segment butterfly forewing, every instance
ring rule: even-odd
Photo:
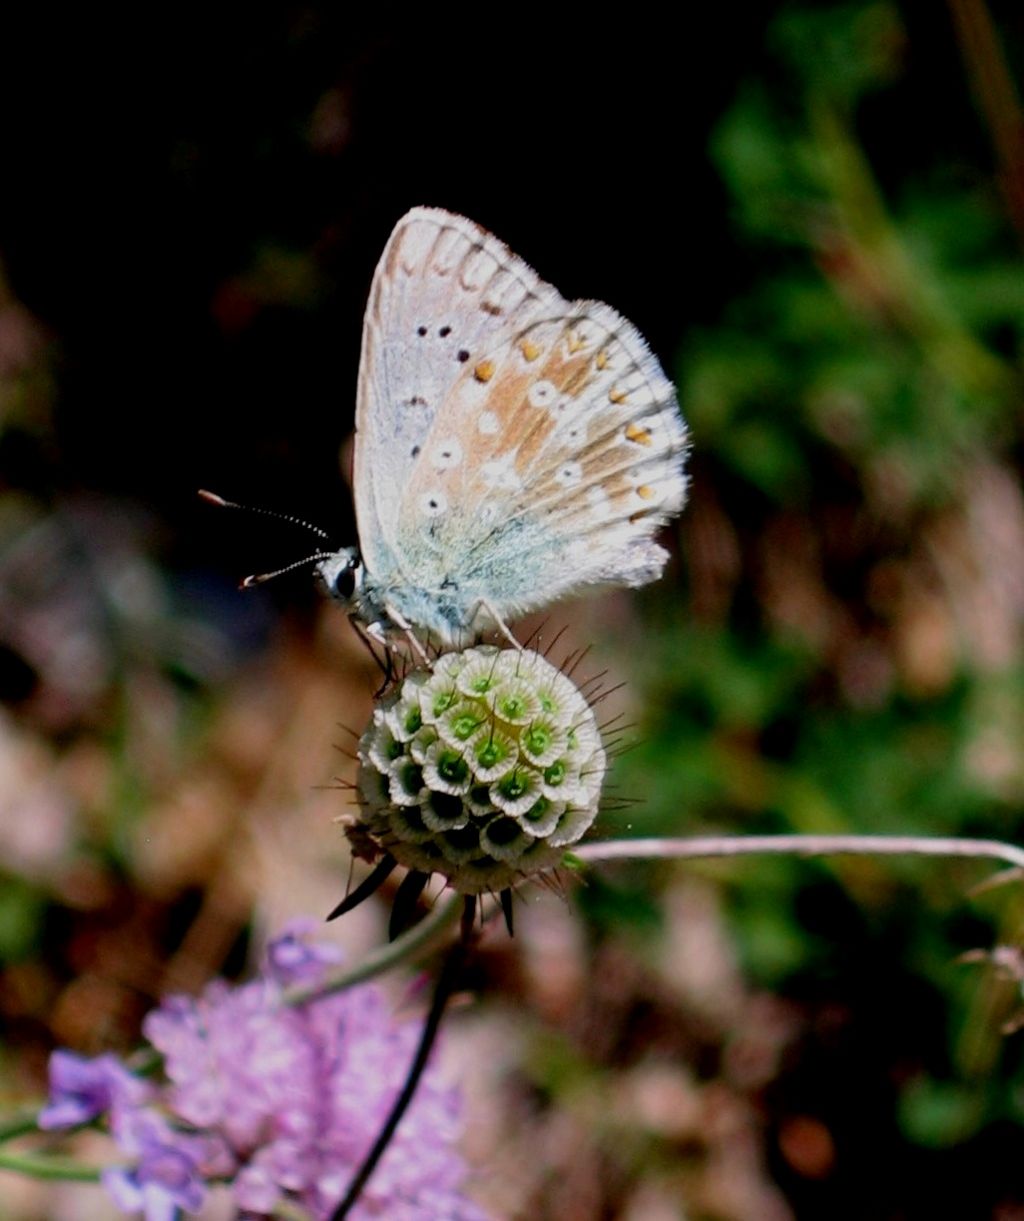
[[[433,425],[464,370],[510,326],[521,327],[532,312],[560,298],[500,242],[468,220],[440,210],[417,208],[398,221],[375,272],[365,319],[356,418],[355,495],[363,555],[369,568],[384,576],[405,558],[396,551],[396,522],[403,493]]]

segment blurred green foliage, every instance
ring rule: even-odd
[[[693,430],[695,486],[690,515],[680,525],[689,582],[677,606],[650,600],[654,634],[637,656],[649,705],[638,748],[618,765],[621,789],[645,795],[642,810],[608,817],[608,828],[639,835],[763,832],[965,834],[1015,840],[1022,834],[1024,691],[1021,648],[1024,509],[1019,480],[1024,292],[1019,232],[977,148],[938,143],[876,173],[871,140],[880,112],[906,104],[913,47],[897,6],[873,3],[784,10],[769,27],[770,61],[757,79],[746,81],[712,137],[713,156],[731,195],[735,240],[748,254],[748,286],[723,312],[720,324],[690,336],[677,365],[683,408]],[[1020,939],[1022,905],[1013,895],[966,896],[979,870],[889,861],[827,864],[756,860],[704,868],[727,888],[729,914],[748,973],[763,986],[822,1010],[840,1003],[846,1013],[800,1104],[830,1119],[839,1165],[863,1171],[855,1187],[840,1170],[824,1184],[793,1187],[806,1216],[984,1216],[1021,1190],[1009,1165],[962,1190],[948,1152],[974,1140],[997,1165],[1006,1116],[1018,1123],[1023,1085],[1019,1049],[999,1028],[1016,1003],[1014,985],[982,985],[978,971],[955,963],[961,950]],[[893,1108],[860,1127],[834,1122],[838,1100],[856,1112],[873,1085],[893,1093]],[[886,1163],[903,1144],[937,1152],[898,1186],[867,1167]],[[620,892],[627,911],[648,875],[636,870]]]

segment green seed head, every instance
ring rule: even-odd
[[[499,890],[531,874],[558,865],[564,849],[585,834],[596,814],[606,761],[593,713],[571,681],[536,652],[480,646],[437,658],[431,671],[412,672],[381,702],[359,748],[359,816],[348,830],[355,843],[374,842],[408,868],[443,874],[455,888],[470,893]]]

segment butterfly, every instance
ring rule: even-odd
[[[443,210],[417,206],[397,222],[376,268],[365,315],[358,383],[354,464],[354,493],[360,546],[329,554],[316,565],[319,582],[377,639],[387,642],[400,632],[457,645],[533,610],[596,586],[641,586],[659,577],[668,556],[653,535],[685,503],[687,435],[673,388],[637,330],[605,303],[566,300],[499,240],[469,220]]]

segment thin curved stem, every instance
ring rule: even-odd
[[[473,919],[476,897],[463,899],[463,935],[449,949],[436,983],[431,1004],[414,1059],[402,1088],[375,1143],[347,1189],[345,1196],[331,1215],[331,1221],[344,1221],[359,1198],[364,1188],[390,1144],[396,1130],[413,1099],[436,1041],[443,1015],[456,987],[474,943]]]
[[[1024,871],[1024,850],[1014,845],[995,840],[917,836],[779,834],[773,835],[625,839],[579,845],[568,854],[570,863],[574,860],[589,864],[604,861],[630,859],[707,859],[757,855],[788,855],[805,857],[835,855],[888,856],[898,855],[997,860]]]
[[[38,1132],[38,1115],[43,1105],[42,1101],[31,1107],[26,1107],[0,1120],[0,1144],[24,1135]]]
[[[454,894],[447,902],[436,901],[434,908],[414,927],[391,943],[370,954],[355,967],[328,975],[314,985],[302,985],[287,989],[282,996],[286,1005],[301,1005],[317,998],[350,988],[382,974],[400,963],[415,961],[427,951],[442,932],[457,921],[463,905],[463,896]]]

